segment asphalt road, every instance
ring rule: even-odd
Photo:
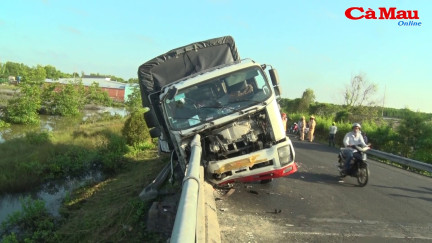
[[[340,181],[336,167],[338,149],[317,143],[301,142],[293,138],[299,171],[291,176],[275,179],[270,184],[248,183],[235,185],[233,193],[229,197],[223,189],[215,191],[217,212],[221,233],[222,242],[408,242],[432,242],[432,179],[380,163],[369,159],[369,166],[371,173],[369,183],[364,187],[359,187],[355,178],[350,177]]]

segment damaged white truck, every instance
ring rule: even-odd
[[[270,81],[264,71],[270,66],[261,65],[250,59],[240,59],[233,37],[226,36],[194,43],[174,49],[141,65],[138,70],[138,75],[143,106],[151,109],[144,116],[152,137],[159,137],[161,151],[172,153],[184,170],[187,166],[190,154],[190,142],[198,132],[201,138],[202,153],[201,164],[205,167],[206,180],[216,185],[223,185],[229,183],[258,181],[267,182],[272,179],[289,175],[297,171],[294,149],[284,130],[277,99],[280,95],[279,81],[275,69],[268,69]]]

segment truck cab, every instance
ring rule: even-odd
[[[159,136],[161,142],[166,142],[165,150],[176,154],[179,162],[186,167],[190,153],[190,142],[197,133],[201,135],[202,156],[201,160],[206,172],[206,179],[214,184],[221,185],[234,182],[268,181],[274,178],[290,175],[298,170],[295,161],[295,152],[290,140],[286,135],[277,101],[279,93],[277,73],[272,69],[268,70],[271,80],[266,75],[266,65],[261,65],[250,59],[237,59],[232,60],[207,67],[161,86],[158,90],[143,97],[149,105],[151,112],[146,117],[147,124],[155,124],[151,132],[153,137]]]

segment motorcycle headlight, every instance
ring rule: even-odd
[[[289,145],[288,145],[286,146],[285,146],[278,148],[278,153],[279,159],[281,166],[285,165],[289,163],[291,159],[291,151]]]

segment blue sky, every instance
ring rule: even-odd
[[[126,0],[121,1],[77,0],[73,1],[57,0],[3,0],[0,4],[0,62],[13,61],[31,66],[42,65],[52,65],[62,72],[95,73],[114,75],[125,79],[136,78],[139,65],[171,49],[194,42],[227,35],[231,35],[235,39],[241,58],[251,58],[260,63],[270,64],[278,70],[282,83],[282,97],[292,99],[301,97],[303,92],[308,88],[314,91],[317,101],[338,104],[343,104],[343,90],[353,76],[363,74],[370,83],[377,84],[378,90],[374,98],[387,107],[402,108],[432,113],[432,72],[432,47],[432,2],[428,0],[368,0],[362,1],[344,0],[324,1],[314,0],[306,1],[274,0],[262,1],[224,0],[178,1],[148,1]],[[370,8],[378,12],[380,7],[395,7],[399,10],[417,10],[422,26],[398,26],[399,20],[349,20],[344,13],[350,7]]]

